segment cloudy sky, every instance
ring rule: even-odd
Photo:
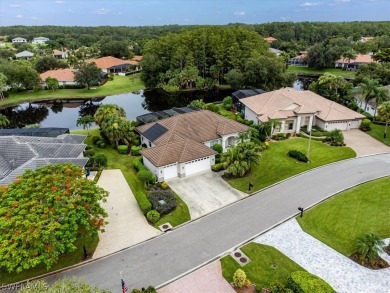
[[[223,24],[239,22],[244,23],[261,23],[279,21],[293,21],[297,22],[304,21],[366,21],[390,20],[390,0],[384,0],[293,0],[163,0],[25,0],[0,0],[0,26],[19,25],[67,25],[90,26],[109,25],[116,26],[120,25],[129,26],[159,25],[170,24]]]

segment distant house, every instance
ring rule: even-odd
[[[26,51],[23,51],[19,53],[15,54],[16,58],[19,59],[25,59],[27,60],[32,58],[33,56],[34,58],[34,53],[30,52],[25,50]]]
[[[64,59],[68,58],[69,54],[68,51],[62,51],[54,49],[52,53],[52,56],[55,58],[60,59]]]
[[[359,65],[363,64],[367,64],[373,62],[377,62],[373,60],[371,55],[367,54],[365,55],[361,54],[357,54],[355,58],[350,60],[346,58],[337,60],[335,63],[335,67],[338,68],[342,68],[348,71],[352,71],[358,69]]]
[[[221,144],[224,151],[237,144],[237,137],[242,133],[248,131],[248,126],[237,122],[207,110],[201,110],[177,115],[154,122],[145,124],[136,128],[141,137],[141,143],[148,148],[141,151],[144,165],[154,174],[160,182],[170,179],[180,177],[180,178],[206,171],[211,169],[211,166],[215,164],[215,155],[218,153],[212,149],[215,144]]]
[[[56,69],[54,70],[50,70],[40,74],[41,82],[42,85],[45,85],[45,80],[49,77],[57,79],[59,83],[59,85],[73,85],[78,84],[75,82],[74,75],[74,71],[71,69]]]
[[[377,103],[375,98],[372,99],[367,102],[363,100],[362,99],[362,95],[361,93],[357,93],[354,95],[354,99],[360,109],[367,113],[368,113],[373,116],[376,115],[377,111],[377,107],[379,106]],[[390,85],[386,85],[388,86],[384,86],[388,91],[389,96],[390,94]]]
[[[49,41],[49,38],[43,37],[36,37],[38,38],[34,38],[32,42],[34,44],[44,44]]]
[[[305,51],[300,51],[298,55],[290,59],[289,58],[288,65],[293,66],[308,66],[308,64],[306,60],[307,54],[309,52]]]
[[[364,36],[360,38],[360,42],[366,43],[365,42],[375,39],[373,38],[375,37],[364,37]]]
[[[241,99],[240,101],[244,106],[244,118],[253,121],[258,124],[274,119],[280,121],[281,125],[274,129],[273,132],[278,133],[299,133],[302,126],[307,126],[308,131],[315,125],[325,130],[330,131],[336,129],[347,130],[359,128],[361,122],[364,116],[348,108],[310,91],[298,91],[292,88],[283,88],[281,89]]]
[[[27,43],[27,39],[19,37],[15,37],[17,38],[12,39],[12,43]]]
[[[273,37],[267,37],[263,39],[265,40],[265,41],[269,43],[271,43],[278,40],[279,39],[277,39]]]
[[[99,68],[105,73],[118,73],[127,71],[127,70],[133,66],[133,67],[137,67],[139,66],[139,62],[134,60],[125,60],[117,58],[111,56],[107,56],[101,58],[88,60],[90,61],[88,62],[94,62],[98,68]]]
[[[273,53],[277,55],[278,57],[282,52],[283,51],[273,48],[269,48],[268,50]]]

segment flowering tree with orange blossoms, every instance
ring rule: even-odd
[[[43,263],[49,268],[57,262],[59,255],[71,252],[76,249],[74,244],[81,230],[86,236],[95,235],[103,229],[105,223],[104,218],[108,216],[99,203],[107,198],[108,192],[97,186],[95,182],[85,179],[82,168],[71,164],[58,164],[40,168],[34,171],[28,170],[14,182],[7,186],[0,186],[0,267],[4,267],[10,272],[32,268],[39,264]]]

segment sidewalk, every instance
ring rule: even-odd
[[[92,258],[99,258],[141,242],[162,233],[148,224],[137,203],[120,169],[117,170],[104,170],[101,175],[97,184],[101,187],[109,192],[109,196],[107,198],[107,202],[101,204],[108,214],[107,223],[104,233],[99,233],[100,240],[97,248]]]
[[[361,292],[380,293],[386,292],[390,287],[390,268],[378,270],[372,270],[359,265],[303,231],[295,219],[293,219],[285,223],[256,238],[254,242],[265,244],[275,247],[291,259],[311,273],[318,276],[330,284],[339,293]]]

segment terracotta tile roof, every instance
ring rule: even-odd
[[[315,114],[317,118],[326,121],[334,121],[360,119],[365,117],[364,116],[337,103],[320,96],[310,91],[300,91],[290,88],[285,88],[246,98],[240,100],[243,104],[255,113],[260,121],[264,122],[270,119],[285,119],[289,117],[297,116],[297,114]]]
[[[368,63],[375,62],[370,55],[357,54],[355,59],[347,60],[349,59],[340,59],[335,62],[337,63]]]
[[[50,70],[40,74],[40,77],[42,81],[45,81],[47,77],[49,77],[56,78],[59,82],[64,81],[74,81],[74,73],[72,69],[58,69],[54,70]]]
[[[263,39],[266,40],[264,41],[271,42],[278,40],[277,39],[273,37],[267,37]]]
[[[52,55],[61,55],[61,56],[67,52],[65,50],[65,52],[55,49],[52,51]]]
[[[187,138],[200,143],[217,139],[224,135],[240,132],[244,132],[248,130],[248,126],[242,124],[207,110],[200,111],[182,114],[171,117],[154,122],[146,124],[136,128],[139,133],[142,134],[154,125],[158,123],[159,124],[168,130],[154,141],[152,142],[157,146],[166,144],[179,138]]]
[[[132,60],[124,60],[110,56],[107,56],[105,57],[100,58],[96,59],[92,59],[88,61],[90,62],[94,62],[98,68],[105,69],[111,68],[111,67],[129,64],[132,65],[137,65],[140,63],[139,62]]]
[[[217,154],[217,152],[201,143],[196,142],[189,139],[183,139],[170,142],[164,145],[146,149],[141,151],[141,154],[148,159],[151,163],[157,167],[164,166],[177,162],[182,163],[190,161],[196,159],[203,158],[208,156]]]
[[[134,56],[131,60],[135,61],[139,61],[144,57],[140,55],[138,55]]]

